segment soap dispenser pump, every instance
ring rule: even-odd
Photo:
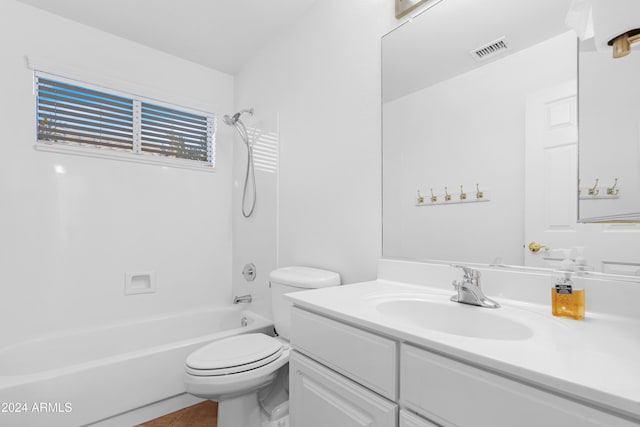
[[[584,289],[577,289],[572,279],[572,271],[563,271],[561,277],[557,278],[554,286],[551,290],[552,298],[552,315],[557,316],[571,318],[577,320],[583,319],[585,314],[585,293]]]

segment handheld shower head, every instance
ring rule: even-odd
[[[244,113],[246,113],[250,115],[251,117],[254,113],[254,109],[252,108],[248,108],[250,109],[244,109],[239,111],[235,116],[238,116],[238,118]]]
[[[240,117],[243,113],[247,113],[252,116],[254,112],[254,111],[254,108],[246,109],[241,110],[233,115],[234,116],[224,115],[223,118],[224,123],[230,126],[233,126],[239,121]]]
[[[252,116],[255,113],[253,108],[240,110],[232,116],[226,115],[223,116],[224,123],[235,128],[247,147],[247,165],[242,200],[242,213],[245,218],[247,218],[251,216],[254,210],[256,202],[256,195],[255,172],[254,172],[252,144],[249,137],[247,130],[244,124],[240,119],[242,114],[246,113]],[[251,201],[251,205],[248,211],[245,210],[245,206],[247,197],[247,192],[250,176],[252,179],[252,188],[253,196]]]

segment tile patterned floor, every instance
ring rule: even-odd
[[[217,427],[217,403],[210,401],[204,401],[202,402],[146,422],[135,427]]]

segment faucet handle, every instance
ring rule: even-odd
[[[474,269],[470,267],[456,264],[451,264],[451,266],[457,268],[461,268],[464,272],[465,278],[471,280],[475,279],[479,279],[480,275],[480,271]]]

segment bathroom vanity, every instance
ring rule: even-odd
[[[627,301],[630,293],[640,293],[638,284],[611,283],[598,279],[581,279],[587,291],[587,317],[582,321],[552,317],[549,304],[552,275],[490,270],[483,271],[483,290],[502,305],[500,309],[488,309],[452,302],[451,280],[459,278],[459,271],[448,266],[404,261],[381,260],[378,280],[369,282],[290,295],[293,302],[292,356],[290,364],[291,426],[382,426],[386,427],[467,426],[640,426],[640,370],[636,358],[640,351],[640,340],[636,337],[640,319],[631,307],[607,297],[616,286],[623,286]]]

